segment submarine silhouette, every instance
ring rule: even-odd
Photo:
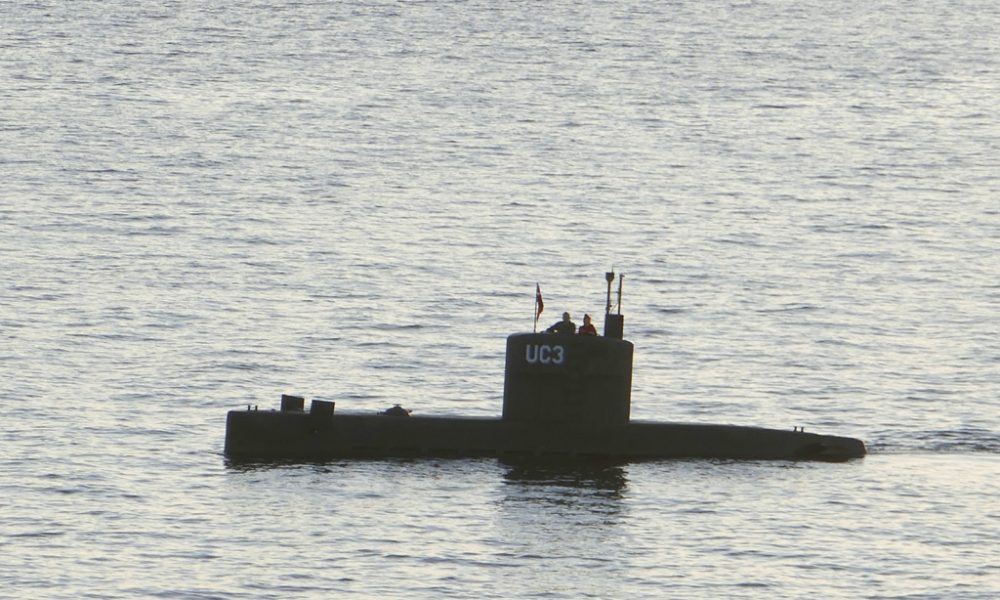
[[[313,400],[307,412],[302,396],[282,395],[280,411],[236,410],[228,412],[224,452],[230,460],[245,461],[412,457],[496,457],[504,459],[548,459],[636,461],[662,459],[810,460],[838,462],[863,457],[867,453],[863,441],[852,438],[806,432],[800,427],[782,430],[749,426],[642,421],[630,420],[633,344],[623,338],[620,278],[617,313],[611,312],[611,283],[615,274],[607,273],[608,299],[603,336],[548,333],[516,333],[507,338],[502,417],[415,416],[399,405],[380,413],[335,411],[335,402]]]

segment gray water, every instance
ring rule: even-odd
[[[1000,7],[986,0],[860,3],[796,2],[184,2],[0,1],[0,590],[14,598],[776,598],[993,598],[1000,595],[1000,340],[1000,120]],[[226,411],[253,404],[272,409],[283,392],[336,401],[338,408],[378,411],[398,402],[420,414],[499,414],[505,336],[532,328],[535,284],[545,295],[544,327],[565,311],[601,315],[610,268],[624,274],[625,335],[635,343],[634,418],[762,425],[861,437],[872,454],[847,464],[689,461],[556,468],[513,466],[490,460],[338,462],[300,465],[231,466],[221,454]]]

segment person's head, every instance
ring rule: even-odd
[[[569,321],[571,320],[571,316],[569,312],[564,312],[562,316],[563,321]]]
[[[590,324],[592,319],[591,320],[591,316],[589,314],[585,314],[583,319],[585,324]]]

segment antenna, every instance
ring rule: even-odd
[[[621,316],[622,302],[622,287],[624,278],[624,274],[619,275],[618,296],[618,305],[617,314]]]
[[[624,318],[621,313],[622,291],[622,283],[625,275],[618,275],[619,284],[618,289],[618,305],[617,314],[612,314],[611,291],[612,283],[616,276],[613,270],[606,273],[606,280],[608,285],[605,320],[604,337],[623,340],[623,326]]]
[[[605,315],[611,314],[611,310],[612,306],[611,301],[611,285],[615,278],[615,274],[613,270],[605,273],[605,277],[607,282],[607,292],[606,311]],[[619,292],[619,305],[620,303],[620,290]]]

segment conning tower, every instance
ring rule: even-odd
[[[629,421],[633,352],[633,344],[623,339],[623,317],[621,313],[621,277],[619,281],[617,314],[612,314],[611,297],[611,283],[616,275],[612,271],[605,275],[608,282],[608,301],[606,307],[604,336],[537,333],[514,334],[507,338],[504,392],[502,417],[504,421],[532,424],[572,424],[593,427],[613,427],[626,425]]]

